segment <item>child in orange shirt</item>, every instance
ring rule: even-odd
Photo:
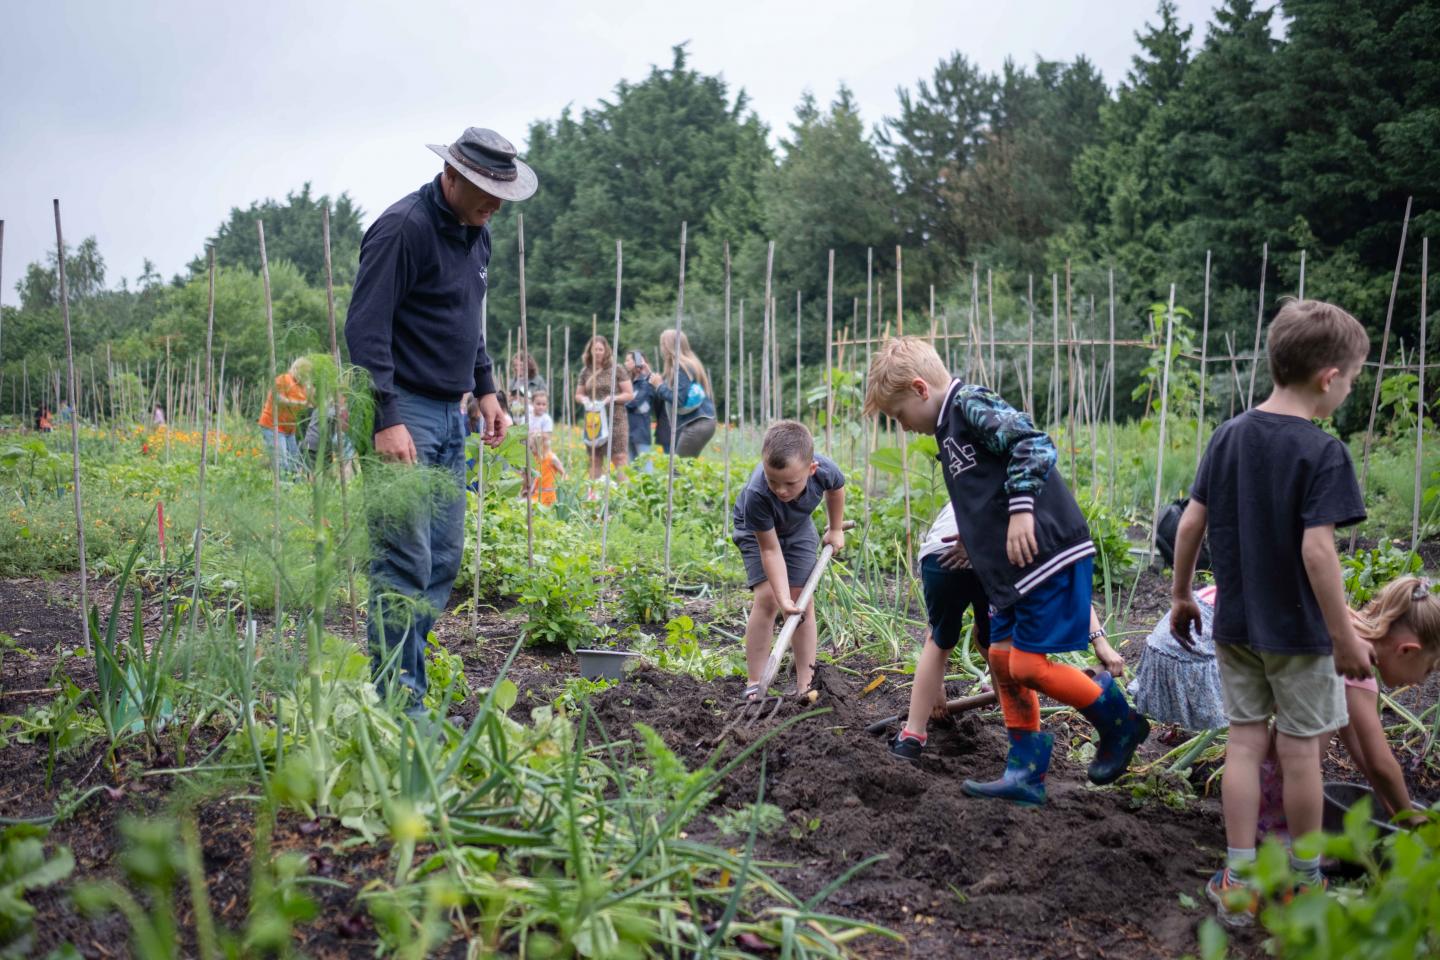
[[[555,505],[558,479],[567,476],[563,464],[551,448],[551,433],[537,432],[529,435],[528,441],[530,445],[532,461],[539,479],[531,484],[530,496],[533,501],[543,506]]]

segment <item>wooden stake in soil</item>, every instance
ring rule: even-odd
[[[205,397],[203,404],[203,417],[201,429],[201,443],[197,484],[197,514],[193,545],[194,565],[194,580],[191,597],[190,633],[193,640],[197,628],[201,585],[206,459],[210,426],[210,400],[214,321],[216,264],[214,246],[208,249],[208,300],[205,362],[206,372]]]
[[[995,319],[993,297],[993,272],[992,268],[987,268],[987,302],[988,324],[990,344],[990,369],[992,376],[997,377],[996,388],[998,392],[1000,370],[996,362],[996,348]]]
[[[744,344],[745,332],[745,321],[744,314],[745,302],[742,298],[739,303],[737,323],[738,329],[738,336],[737,359],[739,368],[738,377],[738,427],[743,433],[746,423],[747,396],[750,388],[746,368],[746,353]]]
[[[833,443],[834,401],[833,376],[833,305],[834,283],[834,263],[835,257],[833,248],[828,251],[827,294],[826,299],[826,348],[825,371],[826,399],[826,454],[834,459]]]
[[[773,240],[767,243],[765,289],[762,313],[761,387],[760,406],[757,412],[759,423],[762,427],[771,418],[772,412],[769,408],[769,385],[770,373],[769,352],[771,319],[773,315],[771,296],[774,252],[775,245]]]
[[[1108,416],[1108,451],[1109,455],[1108,474],[1109,505],[1113,511],[1114,505],[1116,478],[1115,431],[1115,382],[1116,378],[1115,355],[1115,308],[1114,271],[1112,266],[1108,273],[1109,303],[1109,345]]]
[[[682,221],[676,318],[672,348],[672,398],[676,401],[670,405],[670,429],[671,435],[668,462],[666,517],[664,548],[664,571],[667,584],[670,579],[676,444],[678,433],[679,405],[678,381],[682,358],[681,339],[684,297],[687,233],[688,222]]]
[[[896,245],[896,308],[897,336],[904,337],[903,302],[903,282],[902,259],[902,246]]]
[[[1425,422],[1425,362],[1428,302],[1428,237],[1422,237],[1420,315],[1419,343],[1416,351],[1418,374],[1416,441],[1411,549],[1412,554],[1417,550],[1420,532],[1420,514],[1423,497],[1422,476],[1423,452],[1423,433]]]
[[[72,401],[72,414],[70,420],[73,496],[77,528],[77,544],[80,575],[80,621],[83,643],[87,653],[92,650],[88,626],[88,576],[78,434],[78,414]],[[57,271],[61,311],[64,328],[71,398],[76,394],[74,355],[65,266],[65,253],[59,199],[53,201],[57,243]]]
[[[333,398],[337,428],[345,411],[344,398],[339,393],[341,357],[338,347],[337,325],[334,297],[333,268],[328,203],[322,210],[322,242],[324,255],[327,311],[332,356],[337,372],[337,395]],[[336,429],[334,435],[340,438],[339,449],[329,451],[340,465],[338,471],[342,511],[342,543],[347,543],[351,532],[350,517],[348,509],[348,475],[351,464],[348,456],[344,430]],[[358,605],[355,581],[355,564],[346,551],[347,583],[352,633],[358,630]],[[320,446],[323,451],[329,444],[328,438],[322,440]],[[327,411],[321,416],[327,420],[329,415]],[[207,349],[207,365],[210,356]]]
[[[280,483],[281,435],[279,431],[281,399],[275,391],[278,372],[274,333],[273,307],[263,225],[263,220],[256,219],[263,285],[269,356],[269,386],[274,427],[270,453],[272,464],[273,490],[273,515],[271,549],[274,566],[274,623],[277,646],[283,639],[281,581],[282,562],[281,551],[281,490]]]
[[[873,468],[870,462],[870,453],[873,448],[872,435],[878,425],[879,417],[870,417],[870,424],[862,424],[862,460],[864,464],[864,474],[862,485],[864,508],[865,529],[869,530],[870,512],[870,493],[873,488]],[[873,267],[873,248],[867,248],[865,365],[861,383],[862,395],[867,390],[873,338],[872,311]]]
[[[1197,421],[1196,448],[1196,463],[1198,467],[1203,451],[1203,438],[1205,419],[1206,370],[1208,350],[1208,331],[1210,303],[1211,252],[1207,249],[1205,266],[1204,291],[1200,372],[1199,403]]]
[[[1168,412],[1168,386],[1170,374],[1174,319],[1175,285],[1171,283],[1167,315],[1166,346],[1165,360],[1162,374],[1160,418],[1156,470],[1156,482],[1152,516],[1152,529],[1148,562],[1153,562],[1157,541],[1163,479]]]
[[[1035,308],[1033,274],[1029,274],[1027,279],[1028,287],[1028,312],[1025,385],[1026,401],[1026,407],[1032,418],[1037,417],[1037,410],[1034,397],[1034,344]]]
[[[525,252],[523,226],[523,214],[518,214],[517,219],[518,266],[518,280],[520,319],[519,349],[526,359],[527,368],[524,377],[528,378],[528,365],[530,357],[528,346],[528,327],[526,307]],[[527,490],[526,497],[527,567],[534,570],[534,501]],[[532,470],[530,447],[528,440],[529,416],[528,404],[529,394],[527,382],[526,394],[522,401],[527,404],[527,441],[525,445],[524,476],[533,484],[538,474]],[[592,339],[594,335],[594,322],[592,317]]]
[[[1371,406],[1362,451],[1361,491],[1363,496],[1368,488],[1368,475],[1370,452],[1381,389],[1385,374],[1387,350],[1403,260],[1413,197],[1407,199],[1400,240],[1382,337],[1380,357],[1376,374]],[[1349,550],[1354,551],[1359,531],[1358,525],[1352,528]]]
[[[476,538],[472,566],[472,601],[470,613],[471,631],[478,633],[478,621],[480,594],[480,560],[483,555],[483,529],[485,517],[486,480],[485,445],[483,440],[476,444]],[[480,334],[482,343],[487,343],[487,315],[488,291],[482,297],[480,312]],[[508,408],[507,371],[502,376],[498,390],[502,410]],[[566,330],[567,349],[569,329],[567,325]],[[571,405],[567,401],[564,406],[568,410]]]
[[[1298,298],[1302,300],[1305,299],[1305,281],[1306,251],[1302,249],[1300,252],[1298,288]]]
[[[802,392],[801,345],[802,331],[801,291],[797,290],[796,297],[795,357],[795,421],[803,421]]]
[[[605,496],[602,508],[602,542],[601,565],[602,577],[606,568],[608,552],[608,523],[610,515],[611,496],[614,485],[613,470],[613,455],[614,417],[627,415],[623,406],[617,407],[614,401],[618,387],[618,375],[619,361],[616,352],[619,344],[623,261],[621,239],[616,239],[616,276],[614,321],[610,355],[611,377],[609,397],[611,420],[610,436],[604,448],[607,470],[605,476],[606,481]],[[604,595],[602,590],[600,597],[600,606],[603,611]]]
[[[724,286],[723,290],[724,314],[725,365],[724,380],[724,421],[725,431],[723,443],[723,498],[725,531],[727,539],[732,535],[732,524],[730,493],[730,470],[731,436],[733,430],[731,400],[731,263],[728,239],[723,246],[724,272]]]
[[[1064,416],[1060,392],[1062,385],[1059,354],[1059,296],[1058,273],[1052,273],[1052,375],[1050,387],[1050,401],[1047,413],[1047,424],[1054,424],[1056,415]]]
[[[1265,305],[1265,286],[1268,263],[1268,241],[1262,244],[1262,269],[1259,292],[1259,300],[1252,358],[1252,366],[1246,400],[1246,410],[1252,406],[1256,374],[1259,364],[1259,356]]]

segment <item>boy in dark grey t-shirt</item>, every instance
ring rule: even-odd
[[[844,475],[830,459],[815,454],[813,439],[807,428],[796,421],[780,421],[771,426],[764,437],[761,460],[735,502],[733,538],[745,564],[747,585],[755,595],[745,634],[748,682],[746,697],[765,695],[757,686],[770,652],[771,638],[777,613],[787,617],[801,612],[795,602],[814,568],[821,542],[832,545],[836,554],[843,550]],[[792,639],[798,692],[807,692],[812,681],[817,634],[812,601]],[[812,515],[823,499],[829,524],[823,539],[817,536]]]
[[[1207,528],[1219,599],[1213,629],[1229,731],[1222,787],[1222,803],[1228,847],[1226,864],[1206,885],[1221,921],[1231,927],[1250,924],[1259,904],[1245,877],[1253,861],[1260,802],[1260,766],[1270,749],[1272,716],[1284,784],[1284,803],[1290,835],[1298,837],[1320,828],[1323,802],[1320,763],[1324,742],[1348,721],[1341,674],[1360,680],[1371,676],[1371,648],[1357,637],[1346,603],[1333,531],[1365,518],[1365,508],[1346,446],[1310,421],[1330,417],[1345,399],[1370,347],[1364,326],[1342,309],[1320,301],[1290,301],[1281,308],[1269,330],[1266,352],[1275,387],[1267,401],[1218,427],[1201,462],[1176,539],[1171,624],[1178,641],[1189,648],[1192,624],[1199,633],[1200,615],[1191,589],[1196,557]],[[1320,883],[1319,856],[1299,857],[1292,851],[1290,864],[1305,885]]]

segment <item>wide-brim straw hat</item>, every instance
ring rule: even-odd
[[[507,139],[490,129],[470,127],[451,145],[426,144],[428,148],[441,157],[474,185],[490,195],[506,201],[522,201],[533,195],[539,186],[533,169],[517,157],[515,148]]]

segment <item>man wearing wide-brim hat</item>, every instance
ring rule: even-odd
[[[426,684],[424,645],[435,616],[445,609],[460,564],[464,537],[464,433],[458,403],[470,391],[478,398],[483,442],[496,447],[510,424],[496,390],[480,324],[492,243],[487,223],[504,202],[524,200],[536,192],[537,179],[508,140],[491,130],[471,127],[449,146],[428,145],[445,160],[442,173],[386,210],[365,233],[344,330],[352,361],[370,372],[375,400],[374,443],[377,454],[398,462],[423,464],[450,471],[455,479],[454,497],[419,498],[404,517],[375,527],[368,632],[376,678],[383,694],[401,686],[407,712],[422,713]]]

